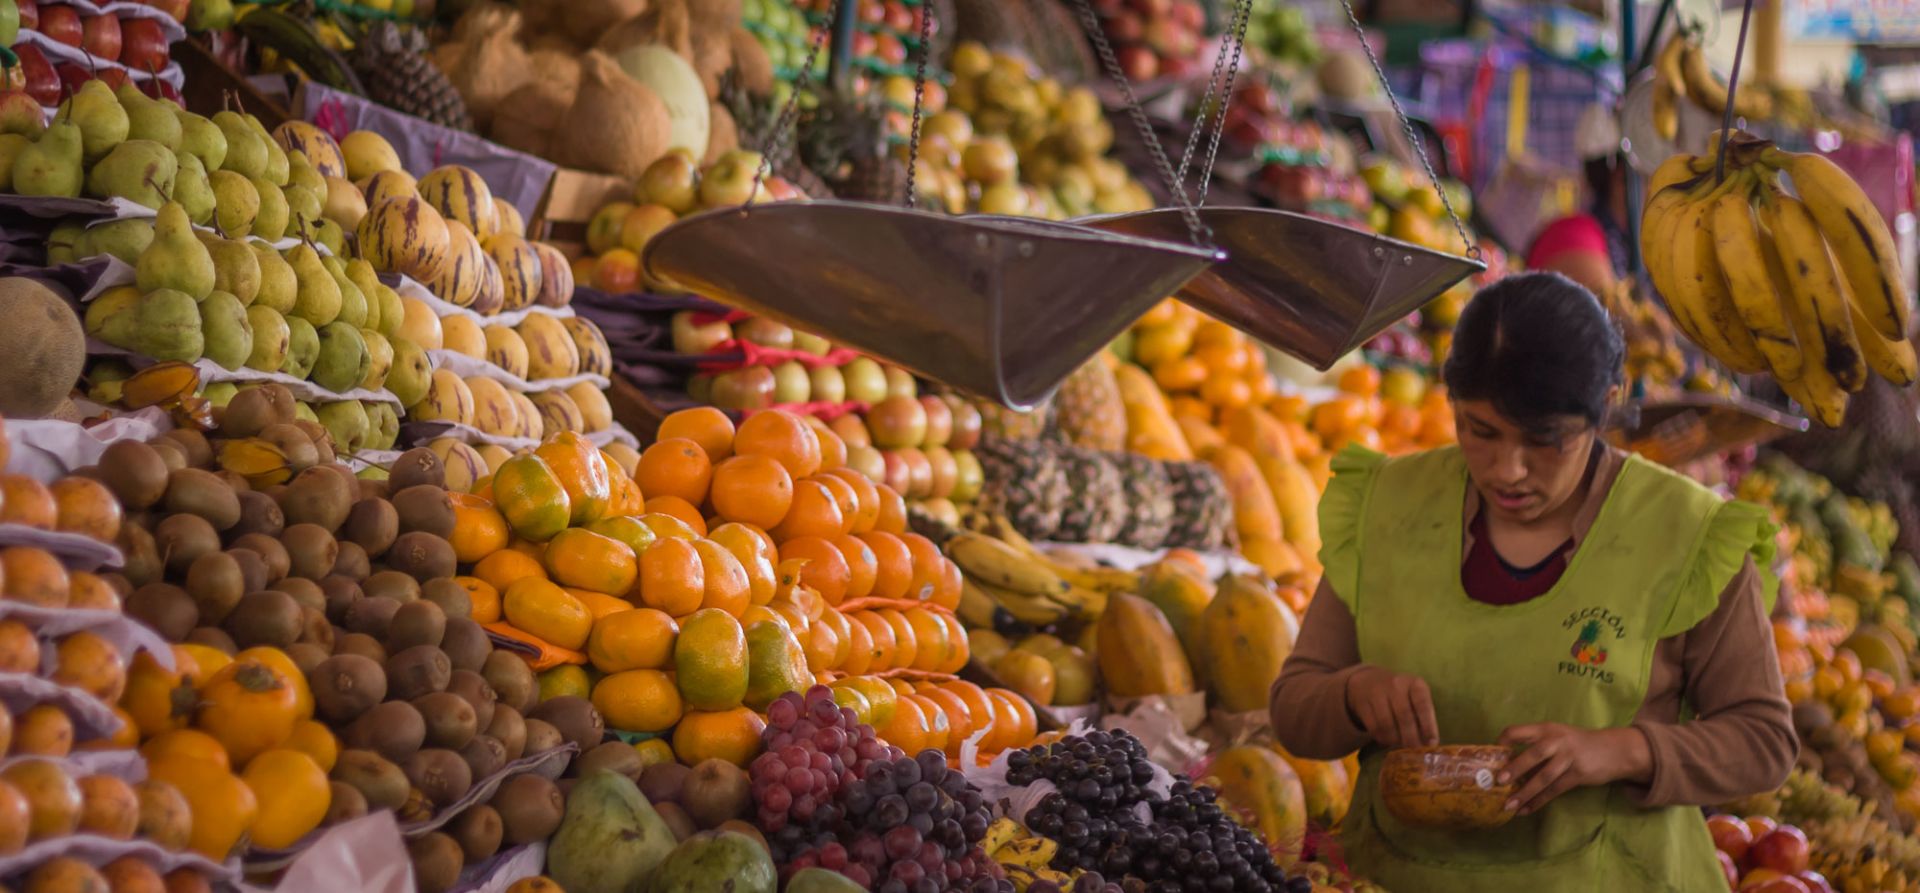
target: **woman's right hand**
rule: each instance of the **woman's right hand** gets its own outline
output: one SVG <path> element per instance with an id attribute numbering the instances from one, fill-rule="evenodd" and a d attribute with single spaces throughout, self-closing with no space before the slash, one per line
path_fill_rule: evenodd
<path id="1" fill-rule="evenodd" d="M 1418 676 L 1396 673 L 1381 667 L 1364 666 L 1349 677 L 1346 689 L 1346 701 L 1349 712 L 1358 724 L 1380 745 L 1390 748 L 1438 745 L 1439 739 L 1430 690 L 1426 682 Z"/>

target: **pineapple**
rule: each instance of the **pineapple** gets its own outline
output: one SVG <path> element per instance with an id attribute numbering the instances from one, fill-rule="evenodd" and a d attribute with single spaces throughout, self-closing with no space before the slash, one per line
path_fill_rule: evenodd
<path id="1" fill-rule="evenodd" d="M 1202 462 L 1171 462 L 1164 465 L 1169 480 L 1173 507 L 1171 527 L 1167 537 L 1167 545 L 1199 549 L 1215 549 L 1234 545 L 1232 500 L 1228 489 L 1216 470 Z"/>
<path id="2" fill-rule="evenodd" d="M 1067 442 L 1079 447 L 1110 452 L 1125 449 L 1127 433 L 1126 413 L 1108 357 L 1103 353 L 1078 368 L 1063 383 L 1053 400 L 1055 411 L 1054 427 Z"/>
<path id="3" fill-rule="evenodd" d="M 974 399 L 973 403 L 982 418 L 982 436 L 989 438 L 996 437 L 1009 440 L 1029 440 L 1039 438 L 1047 429 L 1054 407 L 1051 401 L 1027 411 L 1015 411 L 990 401 Z"/>
<path id="4" fill-rule="evenodd" d="M 1113 541 L 1128 517 L 1128 503 L 1119 468 L 1107 454 L 1088 449 L 1068 446 L 1058 450 L 1060 464 L 1073 498 L 1066 503 L 1054 539 L 1065 542 L 1105 543 Z"/>
<path id="5" fill-rule="evenodd" d="M 355 47 L 348 61 L 372 100 L 410 115 L 457 130 L 470 131 L 474 128 L 465 100 L 445 74 L 430 61 L 425 33 L 415 28 L 402 29 L 391 21 L 379 21 L 369 27 L 365 36 Z"/>
<path id="6" fill-rule="evenodd" d="M 1073 495 L 1054 448 L 1040 441 L 993 438 L 981 442 L 975 452 L 983 471 L 983 489 L 976 502 L 982 510 L 1004 514 L 1023 535 L 1035 540 L 1051 538 L 1059 527 L 1064 509 Z"/>
<path id="7" fill-rule="evenodd" d="M 1131 452 L 1113 453 L 1113 462 L 1120 474 L 1121 488 L 1128 511 L 1114 539 L 1118 543 L 1145 549 L 1158 549 L 1166 542 L 1174 511 L 1171 483 L 1162 463 Z"/>

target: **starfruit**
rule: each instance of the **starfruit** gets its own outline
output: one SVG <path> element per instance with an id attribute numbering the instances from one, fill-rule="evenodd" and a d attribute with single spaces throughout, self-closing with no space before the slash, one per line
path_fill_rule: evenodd
<path id="1" fill-rule="evenodd" d="M 130 409 L 138 409 L 156 405 L 171 404 L 195 393 L 199 386 L 199 371 L 192 365 L 177 361 L 168 361 L 153 365 L 136 373 L 122 384 L 122 404 Z"/>
<path id="2" fill-rule="evenodd" d="M 204 432 L 213 430 L 216 426 L 212 403 L 203 397 L 191 393 L 180 398 L 171 404 L 170 413 L 177 427 L 190 428 Z"/>
<path id="3" fill-rule="evenodd" d="M 285 453 L 276 445 L 258 438 L 227 440 L 220 448 L 218 459 L 221 468 L 243 476 L 251 486 L 258 488 L 283 483 L 291 477 L 292 471 Z"/>

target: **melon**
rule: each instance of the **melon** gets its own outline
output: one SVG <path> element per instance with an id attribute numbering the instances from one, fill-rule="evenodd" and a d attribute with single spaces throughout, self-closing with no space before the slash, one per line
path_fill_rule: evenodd
<path id="1" fill-rule="evenodd" d="M 85 334 L 78 318 L 67 300 L 35 279 L 17 278 L 0 279 L 0 315 L 10 322 L 0 333 L 0 379 L 9 385 L 0 391 L 0 415 L 18 418 L 41 418 L 55 412 L 66 399 L 81 374 L 85 359 Z"/>
<path id="2" fill-rule="evenodd" d="M 710 112 L 705 88 L 698 74 L 689 62 L 668 48 L 660 45 L 644 45 L 627 48 L 617 56 L 618 65 L 635 81 L 652 89 L 666 106 L 671 124 L 669 142 L 670 148 L 684 148 L 696 158 L 706 157 L 710 131 Z"/>

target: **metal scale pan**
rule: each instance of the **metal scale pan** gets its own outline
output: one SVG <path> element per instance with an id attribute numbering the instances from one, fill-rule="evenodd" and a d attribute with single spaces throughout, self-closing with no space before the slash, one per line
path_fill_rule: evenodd
<path id="1" fill-rule="evenodd" d="M 1032 408 L 1050 396 L 1062 381 L 1158 301 L 1172 294 L 1221 257 L 1218 251 L 1139 235 L 1029 219 L 986 216 L 955 217 L 904 208 L 829 200 L 714 210 L 684 218 L 652 237 L 642 259 L 648 274 L 671 285 L 820 334 L 924 376 L 1018 409 Z"/>
<path id="2" fill-rule="evenodd" d="M 1484 262 L 1447 254 L 1352 227 L 1292 212 L 1248 207 L 1202 207 L 1197 212 L 1229 259 L 1203 271 L 1176 293 L 1180 299 L 1250 335 L 1323 371 L 1339 359 L 1466 277 L 1485 269 Z M 1179 239 L 1186 233 L 1178 210 L 1172 208 L 1076 220 L 1084 226 L 1153 239 Z"/>

